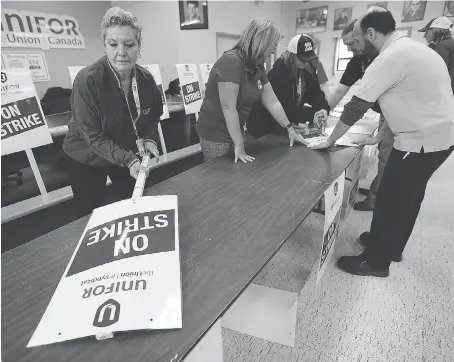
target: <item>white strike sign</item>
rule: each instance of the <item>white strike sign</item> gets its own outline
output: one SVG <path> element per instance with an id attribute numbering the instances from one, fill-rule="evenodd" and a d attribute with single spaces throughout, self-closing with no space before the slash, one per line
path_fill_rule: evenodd
<path id="1" fill-rule="evenodd" d="M 199 65 L 202 79 L 205 89 L 207 81 L 208 83 L 209 75 L 213 66 L 213 63 L 204 63 L 206 64 L 201 64 Z"/>
<path id="2" fill-rule="evenodd" d="M 107 335 L 119 331 L 166 329 L 182 328 L 182 311 L 178 215 L 177 195 L 140 197 L 134 201 L 129 199 L 95 209 L 57 288 L 42 318 L 27 347 L 32 347 L 96 335 Z"/>
<path id="3" fill-rule="evenodd" d="M 183 97 L 183 101 L 186 114 L 191 114 L 199 112 L 202 102 L 202 94 L 200 88 L 199 78 L 197 68 L 195 64 L 177 64 L 176 66 L 181 88 L 182 88 Z"/>
<path id="4" fill-rule="evenodd" d="M 345 181 L 345 170 L 330 186 L 324 193 L 325 205 L 325 217 L 323 238 L 317 278 L 317 284 L 318 284 L 325 271 L 328 264 L 332 257 L 334 249 L 334 245 L 340 228 L 340 219 L 342 207 Z"/>
<path id="5" fill-rule="evenodd" d="M 39 48 L 43 49 L 56 48 L 85 49 L 85 40 L 83 35 L 80 30 L 78 22 L 75 18 L 70 16 L 26 11 L 20 11 L 13 9 L 1 9 L 2 39 L 2 47 L 12 47 Z"/>
<path id="6" fill-rule="evenodd" d="M 32 81 L 29 69 L 9 69 L 1 71 L 1 155 L 4 155 L 52 143 L 52 138 L 37 96 L 35 87 Z"/>
<path id="7" fill-rule="evenodd" d="M 83 66 L 69 66 L 68 69 L 71 81 L 71 85 L 73 85 L 75 78 L 79 71 L 83 69 L 85 67 Z"/>
<path id="8" fill-rule="evenodd" d="M 165 94 L 163 89 L 161 72 L 158 64 L 144 64 L 146 65 L 141 65 L 145 68 L 151 73 L 156 83 L 161 95 L 163 107 L 163 113 L 160 118 L 160 120 L 168 119 L 169 117 L 169 111 Z"/>

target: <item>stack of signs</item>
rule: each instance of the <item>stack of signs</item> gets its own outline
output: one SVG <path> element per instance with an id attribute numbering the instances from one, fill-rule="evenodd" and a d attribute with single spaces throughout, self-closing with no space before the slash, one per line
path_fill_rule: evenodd
<path id="1" fill-rule="evenodd" d="M 85 67 L 83 66 L 72 66 L 68 67 L 68 68 L 71 81 L 71 85 L 73 85 L 75 78 L 79 71 Z"/>
<path id="2" fill-rule="evenodd" d="M 33 83 L 28 69 L 9 69 L 1 71 L 1 139 L 2 143 L 1 148 L 1 155 L 4 155 L 29 149 L 52 143 L 52 138 L 37 96 L 35 87 Z"/>
<path id="3" fill-rule="evenodd" d="M 156 83 L 161 95 L 163 107 L 163 113 L 160 118 L 160 120 L 166 119 L 169 118 L 169 111 L 165 94 L 163 89 L 161 72 L 158 64 L 144 64 L 146 65 L 141 65 L 145 68 L 151 73 Z"/>
<path id="4" fill-rule="evenodd" d="M 345 172 L 343 172 L 330 186 L 324 193 L 325 203 L 325 217 L 323 239 L 319 266 L 317 278 L 317 285 L 322 277 L 332 257 L 334 250 L 334 246 L 339 230 L 344 190 L 345 178 Z"/>
<path id="5" fill-rule="evenodd" d="M 129 199 L 95 209 L 57 288 L 43 316 L 27 347 L 31 347 L 65 341 L 94 335 L 98 337 L 107 336 L 119 331 L 182 328 L 182 309 L 177 196 L 141 197 L 135 200 Z"/>
<path id="6" fill-rule="evenodd" d="M 205 88 L 206 90 L 206 85 L 208 81 L 209 77 L 209 75 L 213 66 L 213 63 L 204 63 L 206 64 L 201 64 L 199 65 L 201 73 L 202 80 Z"/>
<path id="7" fill-rule="evenodd" d="M 181 88 L 182 88 L 183 97 L 183 101 L 186 114 L 191 114 L 199 112 L 202 102 L 202 94 L 200 89 L 199 78 L 196 65 L 194 64 L 178 64 L 176 65 Z"/>
<path id="8" fill-rule="evenodd" d="M 364 151 L 364 147 L 356 156 L 348 169 L 348 174 L 351 174 L 351 185 L 347 202 L 346 208 L 345 215 L 344 219 L 346 219 L 354 205 L 359 187 L 359 182 Z"/>

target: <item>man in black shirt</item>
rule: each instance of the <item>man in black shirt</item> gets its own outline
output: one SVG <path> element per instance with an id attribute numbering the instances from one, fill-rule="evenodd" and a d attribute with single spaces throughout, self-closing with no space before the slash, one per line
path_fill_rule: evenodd
<path id="1" fill-rule="evenodd" d="M 358 41 L 354 38 L 352 33 L 356 20 L 352 20 L 344 29 L 341 36 L 345 44 L 354 56 L 349 62 L 343 75 L 340 81 L 329 94 L 328 98 L 329 106 L 333 109 L 346 94 L 355 83 L 362 78 L 366 69 L 372 62 L 375 57 L 371 57 L 365 53 Z M 366 199 L 354 205 L 354 209 L 360 211 L 373 211 L 375 199 L 385 166 L 392 149 L 394 141 L 394 137 L 382 115 L 380 118 L 379 128 L 386 127 L 382 130 L 386 132 L 386 136 L 378 145 L 379 152 L 378 157 L 378 171 L 376 176 L 372 182 L 369 190 L 361 188 L 359 190 L 360 193 L 367 195 Z M 374 137 L 369 137 L 363 143 L 367 145 L 371 145 L 375 144 Z M 377 102 L 372 109 L 377 112 L 382 113 Z"/>

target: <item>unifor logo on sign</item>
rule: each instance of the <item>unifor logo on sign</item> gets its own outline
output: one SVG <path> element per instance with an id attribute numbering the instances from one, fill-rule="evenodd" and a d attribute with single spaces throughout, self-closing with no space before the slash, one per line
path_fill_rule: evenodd
<path id="1" fill-rule="evenodd" d="M 1 83 L 5 83 L 7 80 L 7 76 L 5 72 L 1 72 Z"/>
<path id="2" fill-rule="evenodd" d="M 40 48 L 46 49 L 51 48 L 77 48 L 75 49 L 85 48 L 85 41 L 79 27 L 78 21 L 73 17 L 65 15 L 59 15 L 43 13 L 23 11 L 19 11 L 14 9 L 2 9 L 1 16 L 2 46 L 18 47 L 22 46 Z"/>
<path id="3" fill-rule="evenodd" d="M 98 307 L 93 322 L 93 326 L 98 327 L 107 327 L 112 325 L 118 322 L 120 314 L 120 305 L 117 301 L 113 299 L 109 299 Z"/>

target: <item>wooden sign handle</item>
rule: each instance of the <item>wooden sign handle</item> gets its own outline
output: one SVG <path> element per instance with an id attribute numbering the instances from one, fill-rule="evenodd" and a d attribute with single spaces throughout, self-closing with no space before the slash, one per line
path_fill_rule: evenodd
<path id="1" fill-rule="evenodd" d="M 145 184 L 146 178 L 147 178 L 148 164 L 150 159 L 150 155 L 146 154 L 143 158 L 141 164 L 139 172 L 134 188 L 132 196 L 133 201 L 142 196 Z"/>

